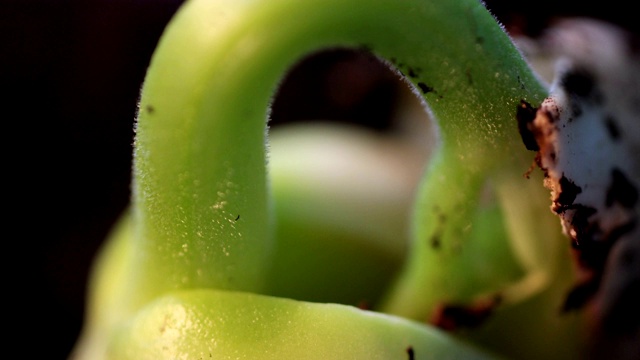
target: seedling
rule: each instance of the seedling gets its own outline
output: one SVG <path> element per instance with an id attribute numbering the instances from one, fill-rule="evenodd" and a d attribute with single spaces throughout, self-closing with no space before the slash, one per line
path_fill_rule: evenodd
<path id="1" fill-rule="evenodd" d="M 549 193 L 542 185 L 542 173 L 529 172 L 533 157 L 523 144 L 517 114 L 527 109 L 538 109 L 550 90 L 533 70 L 494 17 L 476 0 L 437 1 L 427 0 L 254 0 L 188 0 L 168 25 L 156 49 L 142 89 L 137 116 L 131 205 L 113 232 L 97 261 L 91 284 L 86 325 L 73 357 L 77 359 L 167 359 L 186 358 L 311 359 L 532 358 L 575 358 L 583 348 L 582 313 L 560 313 L 560 308 L 576 278 L 559 220 L 549 210 Z M 297 298 L 287 298 L 276 284 L 284 272 L 306 271 L 305 260 L 291 254 L 306 254 L 310 258 L 344 258 L 360 245 L 364 250 L 352 263 L 372 264 L 389 245 L 371 245 L 376 251 L 365 251 L 364 237 L 330 229 L 325 235 L 316 231 L 327 213 L 313 194 L 300 195 L 317 206 L 318 223 L 290 221 L 292 186 L 271 185 L 270 178 L 295 179 L 269 166 L 267 119 L 272 98 L 287 70 L 309 54 L 331 48 L 364 49 L 383 61 L 411 86 L 437 124 L 438 142 L 421 181 L 410 218 L 408 253 L 397 276 L 365 310 L 352 303 L 314 300 L 312 292 L 290 290 Z M 339 286 L 324 288 L 328 299 L 341 299 Z M 351 270 L 348 262 L 325 264 L 347 274 Z M 320 283 L 321 273 L 309 274 L 307 287 Z M 292 238 L 300 239 L 298 248 L 287 247 Z"/>

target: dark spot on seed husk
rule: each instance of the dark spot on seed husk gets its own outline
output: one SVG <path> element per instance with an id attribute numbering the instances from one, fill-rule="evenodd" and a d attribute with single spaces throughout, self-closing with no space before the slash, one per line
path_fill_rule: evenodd
<path id="1" fill-rule="evenodd" d="M 155 112 L 155 108 L 151 105 L 147 105 L 146 108 L 147 113 L 151 114 Z"/>
<path id="2" fill-rule="evenodd" d="M 427 95 L 426 94 L 434 91 L 434 89 L 430 87 L 423 82 L 419 82 L 418 85 L 418 86 L 423 93 L 423 94 Z"/>
<path id="3" fill-rule="evenodd" d="M 583 110 L 580 104 L 576 102 L 575 102 L 571 104 L 572 112 L 572 116 L 569 120 L 569 122 L 572 122 L 575 118 L 579 118 L 582 115 L 583 111 Z"/>
<path id="4" fill-rule="evenodd" d="M 412 67 L 408 67 L 408 73 L 409 77 L 414 78 L 418 77 L 417 71 L 413 68 Z"/>
<path id="5" fill-rule="evenodd" d="M 618 203 L 627 208 L 633 208 L 638 200 L 638 191 L 635 186 L 631 183 L 622 171 L 618 168 L 614 168 L 611 174 L 612 180 L 606 195 L 606 206 L 609 207 L 616 203 Z"/>
<path id="6" fill-rule="evenodd" d="M 517 108 L 516 115 L 516 119 L 518 123 L 518 129 L 523 142 L 527 150 L 535 151 L 539 151 L 539 147 L 535 138 L 534 134 L 531 130 L 531 126 L 536 116 L 537 109 L 535 108 L 529 103 L 524 100 L 521 100 Z"/>
<path id="7" fill-rule="evenodd" d="M 576 69 L 573 71 L 571 71 L 564 74 L 561 80 L 561 83 L 563 87 L 569 94 L 573 94 L 584 98 L 588 97 L 593 91 L 595 82 L 592 74 L 583 69 Z"/>
<path id="8" fill-rule="evenodd" d="M 607 128 L 609 134 L 612 139 L 617 140 L 620 138 L 620 131 L 616 123 L 615 119 L 611 116 L 607 116 L 605 119 L 605 124 Z"/>
<path id="9" fill-rule="evenodd" d="M 560 186 L 560 193 L 555 201 L 559 206 L 561 208 L 565 208 L 572 205 L 578 194 L 583 190 L 572 181 L 563 175 L 559 182 Z"/>

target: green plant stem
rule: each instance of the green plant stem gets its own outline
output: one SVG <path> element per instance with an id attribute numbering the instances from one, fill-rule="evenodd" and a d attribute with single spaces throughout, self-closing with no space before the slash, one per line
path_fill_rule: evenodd
<path id="1" fill-rule="evenodd" d="M 427 213 L 436 206 L 451 217 L 447 229 L 463 229 L 467 224 L 469 201 L 476 201 L 469 191 L 478 191 L 484 175 L 512 161 L 514 149 L 521 148 L 513 116 L 521 98 L 536 103 L 543 98 L 545 91 L 504 32 L 481 4 L 474 0 L 452 2 L 335 0 L 307 1 L 303 6 L 292 0 L 260 1 L 219 1 L 195 0 L 187 3 L 174 18 L 160 42 L 152 60 L 142 93 L 137 127 L 133 202 L 136 224 L 137 283 L 134 303 L 140 305 L 167 290 L 198 287 L 261 291 L 263 270 L 268 265 L 272 234 L 265 162 L 265 122 L 270 99 L 286 70 L 305 55 L 330 47 L 366 48 L 395 64 L 400 71 L 417 73 L 412 81 L 417 88 L 433 89 L 424 96 L 440 126 L 441 148 L 426 183 L 420 203 L 429 202 Z M 432 229 L 434 216 L 422 212 L 416 216 L 417 223 Z M 419 241 L 430 230 L 418 230 L 416 237 Z"/>
<path id="2" fill-rule="evenodd" d="M 121 360 L 151 360 L 187 357 L 192 358 L 284 360 L 282 359 L 380 359 L 439 359 L 498 360 L 496 356 L 437 330 L 409 320 L 396 318 L 343 305 L 300 302 L 288 299 L 267 297 L 262 295 L 210 290 L 192 290 L 173 293 L 155 300 L 115 334 L 110 358 Z"/>
<path id="3" fill-rule="evenodd" d="M 128 270 L 110 290 L 112 308 L 92 308 L 106 319 L 111 312 L 126 320 L 155 299 L 178 290 L 207 289 L 267 293 L 265 277 L 273 260 L 274 233 L 266 160 L 266 123 L 271 98 L 287 70 L 303 57 L 323 49 L 341 47 L 369 50 L 403 73 L 424 100 L 439 125 L 439 147 L 425 176 L 415 209 L 412 252 L 407 270 L 381 310 L 416 318 L 428 312 L 433 303 L 433 296 L 425 303 L 422 298 L 433 283 L 424 279 L 443 278 L 446 269 L 454 271 L 451 287 L 464 286 L 462 260 L 441 268 L 448 260 L 432 252 L 422 250 L 437 232 L 445 254 L 468 237 L 467 229 L 479 215 L 480 196 L 490 176 L 497 190 L 504 175 L 527 170 L 529 156 L 522 146 L 515 121 L 515 110 L 522 99 L 534 104 L 540 103 L 547 92 L 498 23 L 478 0 L 441 1 L 431 0 L 253 0 L 188 0 L 168 26 L 155 50 L 141 94 L 135 141 L 133 193 L 130 224 L 126 231 L 126 255 L 113 263 Z M 535 253 L 537 245 L 529 243 Z M 435 286 L 433 294 L 443 288 Z"/>

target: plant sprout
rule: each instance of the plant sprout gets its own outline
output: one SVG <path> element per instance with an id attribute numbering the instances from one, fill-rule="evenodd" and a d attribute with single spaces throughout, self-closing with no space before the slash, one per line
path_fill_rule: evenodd
<path id="1" fill-rule="evenodd" d="M 142 89 L 137 116 L 131 205 L 115 228 L 95 264 L 85 327 L 73 355 L 73 359 L 175 359 L 179 358 L 316 359 L 527 358 L 566 359 L 579 357 L 586 346 L 582 312 L 560 313 L 560 308 L 577 279 L 559 220 L 549 211 L 549 197 L 540 172 L 522 176 L 531 166 L 532 154 L 524 145 L 516 114 L 540 107 L 550 90 L 482 3 L 475 0 L 312 0 L 188 0 L 169 23 L 156 49 Z M 389 65 L 418 96 L 435 125 L 437 140 L 408 212 L 400 215 L 381 173 L 361 166 L 378 143 L 356 131 L 314 133 L 331 140 L 332 148 L 348 147 L 355 160 L 349 171 L 369 174 L 366 202 L 359 194 L 362 184 L 314 182 L 312 192 L 296 185 L 312 181 L 318 175 L 319 161 L 295 162 L 312 143 L 312 135 L 301 131 L 269 135 L 267 124 L 272 98 L 288 69 L 304 57 L 326 49 L 364 50 Z M 354 216 L 353 222 L 339 220 L 325 193 L 342 189 L 345 207 L 371 208 L 379 220 L 368 225 Z M 399 264 L 388 281 L 363 281 L 357 286 L 326 283 L 323 269 L 356 281 L 362 274 L 380 273 L 388 264 Z"/>

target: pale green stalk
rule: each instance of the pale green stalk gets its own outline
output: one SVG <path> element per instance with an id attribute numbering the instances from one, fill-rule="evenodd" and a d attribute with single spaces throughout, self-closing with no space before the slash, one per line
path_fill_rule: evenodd
<path id="1" fill-rule="evenodd" d="M 186 292 L 176 292 L 153 301 L 133 318 L 132 322 L 121 328 L 114 334 L 112 350 L 108 358 L 123 360 L 147 360 L 188 358 L 201 359 L 259 359 L 263 360 L 300 359 L 310 360 L 343 359 L 383 360 L 392 359 L 442 359 L 497 360 L 496 356 L 451 337 L 435 329 L 409 320 L 372 312 L 363 311 L 353 307 L 337 304 L 321 304 L 228 291 L 206 290 L 193 290 Z"/>
<path id="2" fill-rule="evenodd" d="M 365 342 L 377 351 L 397 351 L 400 358 L 408 357 L 399 343 L 439 346 L 456 355 L 467 356 L 467 348 L 454 345 L 427 327 L 400 318 L 249 295 L 241 292 L 269 293 L 266 277 L 273 262 L 274 232 L 266 163 L 266 122 L 270 100 L 287 70 L 303 57 L 319 50 L 338 47 L 367 49 L 406 74 L 416 74 L 410 79 L 417 92 L 421 92 L 439 127 L 439 147 L 425 175 L 413 218 L 413 243 L 407 269 L 380 310 L 423 321 L 439 300 L 464 299 L 518 281 L 522 273 L 546 272 L 545 249 L 512 230 L 502 230 L 501 210 L 490 204 L 485 208 L 480 198 L 486 187 L 508 206 L 515 201 L 528 209 L 527 192 L 504 195 L 504 185 L 519 180 L 531 160 L 518 135 L 514 112 L 522 99 L 538 105 L 547 92 L 492 15 L 476 0 L 441 1 L 431 0 L 188 0 L 169 24 L 155 52 L 142 90 L 136 132 L 131 218 L 126 220 L 99 262 L 85 336 L 79 346 L 80 357 L 101 358 L 104 350 L 117 358 L 174 358 L 216 355 L 242 358 L 251 355 L 252 340 L 261 342 L 263 358 L 301 358 L 301 349 L 312 354 L 370 359 L 367 349 L 337 348 L 332 339 L 350 335 L 343 327 L 347 318 L 364 336 L 390 336 L 390 343 Z M 252 331 L 284 328 L 289 322 L 309 333 L 290 354 Z M 473 269 L 473 257 L 486 260 L 497 279 L 472 284 L 467 276 Z M 509 262 L 511 235 L 522 247 L 524 264 Z M 310 322 L 326 317 L 326 323 L 317 331 L 291 314 L 299 311 Z M 226 328 L 217 325 L 234 314 L 241 316 L 245 322 Z M 255 304 L 253 319 L 241 305 Z M 222 341 L 239 345 L 215 347 Z M 439 246 L 436 252 L 431 247 L 436 236 Z M 499 227 L 481 228 L 485 222 Z M 281 340 L 294 335 L 284 331 Z M 468 247 L 469 239 L 479 243 Z M 479 252 L 465 253 L 467 247 Z"/>

